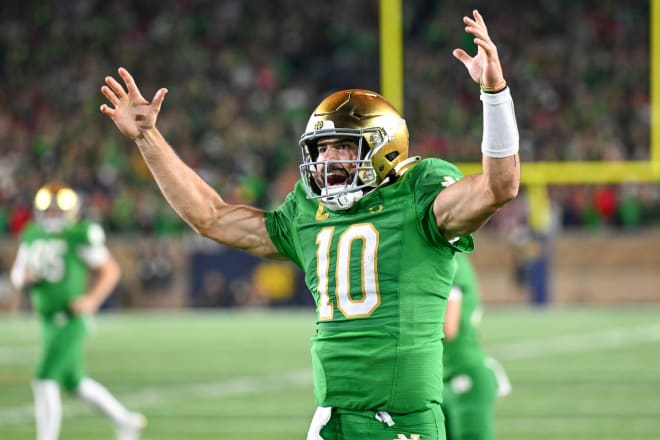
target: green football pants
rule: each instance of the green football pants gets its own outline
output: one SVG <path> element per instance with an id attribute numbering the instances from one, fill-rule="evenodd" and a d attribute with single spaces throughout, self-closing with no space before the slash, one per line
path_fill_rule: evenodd
<path id="1" fill-rule="evenodd" d="M 483 363 L 466 368 L 459 374 L 454 375 L 444 383 L 443 402 L 442 406 L 446 421 L 447 440 L 490 440 L 494 438 L 494 431 L 493 414 L 497 389 L 497 380 L 492 370 Z"/>
<path id="2" fill-rule="evenodd" d="M 85 373 L 84 369 L 83 346 L 87 331 L 86 318 L 63 313 L 58 313 L 51 317 L 42 317 L 42 353 L 35 372 L 35 378 L 39 380 L 53 380 L 57 382 L 65 389 L 72 392 L 77 388 Z"/>

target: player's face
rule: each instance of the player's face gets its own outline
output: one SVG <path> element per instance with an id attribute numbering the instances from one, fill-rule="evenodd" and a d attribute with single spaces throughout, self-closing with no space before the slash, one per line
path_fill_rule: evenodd
<path id="1" fill-rule="evenodd" d="M 318 154 L 317 161 L 321 162 L 326 161 L 333 161 L 327 164 L 327 180 L 328 186 L 341 186 L 349 184 L 353 178 L 356 168 L 356 163 L 358 152 L 358 143 L 355 138 L 345 137 L 328 137 L 318 141 L 317 146 Z M 325 178 L 324 173 L 326 169 L 326 165 L 322 164 L 317 164 L 314 177 L 317 184 L 320 188 L 325 187 Z"/>

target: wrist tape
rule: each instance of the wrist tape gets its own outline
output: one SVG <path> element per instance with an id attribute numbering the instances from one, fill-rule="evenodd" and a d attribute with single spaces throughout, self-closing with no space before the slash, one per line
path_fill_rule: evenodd
<path id="1" fill-rule="evenodd" d="M 513 101 L 508 86 L 506 88 L 496 93 L 486 93 L 482 92 L 480 98 L 483 103 L 483 134 L 481 148 L 483 155 L 495 158 L 503 158 L 517 154 L 519 150 L 519 135 L 516 121 Z"/>

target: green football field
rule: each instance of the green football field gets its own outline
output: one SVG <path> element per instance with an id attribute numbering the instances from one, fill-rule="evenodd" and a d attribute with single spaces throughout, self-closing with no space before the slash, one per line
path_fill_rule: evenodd
<path id="1" fill-rule="evenodd" d="M 96 318 L 96 329 L 87 346 L 88 374 L 104 384 L 129 406 L 143 412 L 150 420 L 143 439 L 173 440 L 192 439 L 303 439 L 314 407 L 311 384 L 309 341 L 313 331 L 313 310 L 293 311 L 258 311 L 143 313 L 106 313 Z M 497 402 L 497 436 L 498 440 L 660 439 L 660 306 L 635 307 L 562 309 L 489 308 L 482 323 L 482 339 L 487 350 L 507 368 L 513 387 L 513 394 Z M 0 315 L 0 440 L 35 439 L 30 384 L 32 367 L 37 356 L 38 336 L 37 322 L 29 315 Z M 69 396 L 65 398 L 62 440 L 113 439 L 111 423 Z"/>

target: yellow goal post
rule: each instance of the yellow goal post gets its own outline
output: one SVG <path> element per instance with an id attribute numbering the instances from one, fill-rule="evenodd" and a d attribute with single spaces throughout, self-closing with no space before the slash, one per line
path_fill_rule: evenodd
<path id="1" fill-rule="evenodd" d="M 607 161 L 525 162 L 522 169 L 521 182 L 526 188 L 530 203 L 530 225 L 533 229 L 542 228 L 548 217 L 549 205 L 546 186 L 550 184 L 595 184 L 637 182 L 660 182 L 660 112 L 659 108 L 660 102 L 660 0 L 650 0 L 650 43 L 649 66 L 651 120 L 650 131 L 650 152 L 648 161 Z M 380 59 L 381 93 L 385 96 L 403 113 L 403 53 L 402 0 L 380 0 Z M 480 173 L 481 163 L 456 163 L 465 175 Z"/>

